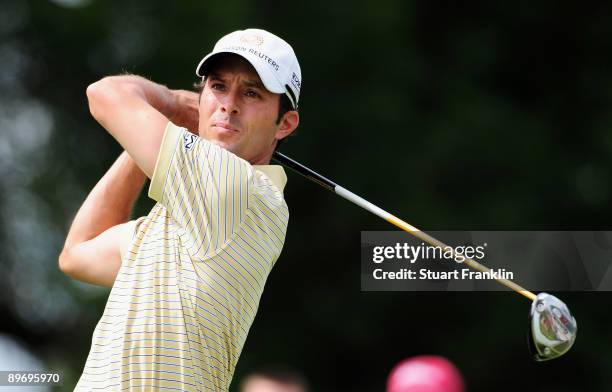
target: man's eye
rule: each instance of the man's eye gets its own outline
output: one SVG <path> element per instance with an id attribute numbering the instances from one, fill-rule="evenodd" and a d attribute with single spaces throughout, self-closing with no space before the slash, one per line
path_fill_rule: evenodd
<path id="1" fill-rule="evenodd" d="M 256 91 L 252 90 L 247 90 L 245 93 L 246 96 L 251 97 L 258 97 L 260 96 Z"/>
<path id="2" fill-rule="evenodd" d="M 225 88 L 225 86 L 223 84 L 219 83 L 213 83 L 211 86 L 212 89 L 217 90 L 223 91 Z"/>

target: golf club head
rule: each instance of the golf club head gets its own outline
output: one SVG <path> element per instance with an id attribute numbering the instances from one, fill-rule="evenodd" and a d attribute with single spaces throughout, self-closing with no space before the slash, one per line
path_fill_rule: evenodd
<path id="1" fill-rule="evenodd" d="M 569 350 L 575 341 L 577 330 L 577 324 L 575 319 L 571 314 L 565 304 L 557 298 L 547 293 L 539 293 L 532 304 L 529 317 L 530 330 L 528 336 L 530 350 L 535 361 L 544 361 L 556 358 L 562 355 Z"/>

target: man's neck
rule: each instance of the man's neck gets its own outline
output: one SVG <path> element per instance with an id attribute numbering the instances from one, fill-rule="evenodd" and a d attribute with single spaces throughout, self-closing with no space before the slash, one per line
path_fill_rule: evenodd
<path id="1" fill-rule="evenodd" d="M 252 158 L 248 160 L 251 165 L 269 165 L 272 158 L 273 153 L 276 147 L 276 143 L 274 143 L 269 149 L 263 152 L 259 155 Z"/>

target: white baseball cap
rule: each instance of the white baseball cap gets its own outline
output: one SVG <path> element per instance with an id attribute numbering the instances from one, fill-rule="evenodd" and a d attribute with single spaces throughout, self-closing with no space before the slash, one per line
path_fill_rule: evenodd
<path id="1" fill-rule="evenodd" d="M 201 77 L 207 74 L 207 67 L 214 56 L 221 53 L 231 53 L 239 55 L 246 59 L 256 70 L 264 85 L 270 92 L 287 95 L 294 109 L 297 109 L 301 85 L 301 70 L 296 56 L 292 48 L 286 41 L 271 33 L 260 29 L 247 29 L 235 31 L 221 38 L 215 45 L 212 52 L 207 55 L 201 60 L 196 69 L 196 74 Z"/>

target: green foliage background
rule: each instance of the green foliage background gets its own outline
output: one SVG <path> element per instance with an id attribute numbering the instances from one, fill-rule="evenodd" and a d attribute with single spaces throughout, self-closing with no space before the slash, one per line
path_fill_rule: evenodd
<path id="1" fill-rule="evenodd" d="M 375 2 L 199 1 L 3 0 L 0 6 L 0 245 L 0 332 L 15 338 L 43 359 L 47 368 L 63 371 L 68 379 L 61 390 L 71 390 L 84 364 L 94 327 L 101 314 L 109 291 L 74 282 L 57 271 L 57 258 L 71 220 L 87 193 L 119 154 L 120 147 L 89 115 L 84 92 L 88 84 L 106 75 L 128 72 L 143 75 L 173 88 L 189 88 L 195 81 L 194 66 L 222 35 L 239 28 L 265 28 L 289 40 L 299 57 L 303 75 L 300 130 L 281 148 L 284 152 L 424 230 L 609 230 L 612 216 L 612 6 L 605 2 L 463 2 L 382 0 Z M 469 391 L 608 391 L 612 361 L 606 352 L 611 346 L 609 292 L 559 293 L 578 319 L 580 332 L 575 346 L 566 357 L 541 365 L 530 361 L 524 339 L 530 303 L 514 293 L 360 293 L 359 256 L 361 230 L 392 230 L 388 224 L 291 173 L 285 195 L 292 213 L 285 248 L 271 276 L 236 372 L 236 380 L 258 366 L 272 362 L 287 363 L 303 371 L 316 391 L 383 391 L 386 376 L 393 364 L 405 357 L 422 354 L 445 355 L 463 371 Z M 134 214 L 146 214 L 153 204 L 143 195 Z"/>

